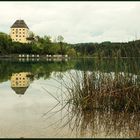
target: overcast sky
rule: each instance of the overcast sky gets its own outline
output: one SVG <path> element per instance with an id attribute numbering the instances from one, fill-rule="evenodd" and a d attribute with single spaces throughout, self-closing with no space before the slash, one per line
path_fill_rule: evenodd
<path id="1" fill-rule="evenodd" d="M 45 35 L 49 35 L 53 38 L 59 35 L 63 36 L 65 41 L 69 43 L 90 42 L 97 42 L 110 41 L 115 42 L 119 41 L 123 42 L 138 39 L 140 39 L 140 2 L 93 2 L 63 2 L 34 2 L 10 2 L 0 2 L 0 31 L 4 32 L 9 33 L 10 27 L 17 19 L 24 19 L 31 31 L 32 31 L 37 35 L 41 36 Z"/>

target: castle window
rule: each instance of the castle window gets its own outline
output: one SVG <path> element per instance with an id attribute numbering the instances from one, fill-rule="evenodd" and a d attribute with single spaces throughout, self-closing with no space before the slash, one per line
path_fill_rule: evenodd
<path id="1" fill-rule="evenodd" d="M 22 30 L 20 29 L 19 29 L 20 31 Z"/>
<path id="2" fill-rule="evenodd" d="M 25 32 L 22 33 L 25 34 Z"/>
<path id="3" fill-rule="evenodd" d="M 14 32 L 13 33 L 14 35 Z"/>
<path id="4" fill-rule="evenodd" d="M 18 33 L 21 34 L 21 32 Z"/>
<path id="5" fill-rule="evenodd" d="M 24 34 L 23 37 L 25 37 Z"/>
<path id="6" fill-rule="evenodd" d="M 25 31 L 25 29 L 22 30 Z"/>
<path id="7" fill-rule="evenodd" d="M 21 37 L 21 35 L 18 36 Z"/>
<path id="8" fill-rule="evenodd" d="M 18 37 L 18 35 L 15 36 Z"/>

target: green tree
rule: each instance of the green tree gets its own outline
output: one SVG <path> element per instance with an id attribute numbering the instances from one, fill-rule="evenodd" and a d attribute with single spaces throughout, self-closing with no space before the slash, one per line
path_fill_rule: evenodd
<path id="1" fill-rule="evenodd" d="M 64 40 L 63 36 L 59 35 L 57 38 L 58 41 L 60 46 L 61 54 L 62 55 L 64 55 L 63 48 L 63 40 Z"/>
<path id="2" fill-rule="evenodd" d="M 67 55 L 73 57 L 75 57 L 76 56 L 76 52 L 74 48 L 69 48 L 67 52 Z"/>

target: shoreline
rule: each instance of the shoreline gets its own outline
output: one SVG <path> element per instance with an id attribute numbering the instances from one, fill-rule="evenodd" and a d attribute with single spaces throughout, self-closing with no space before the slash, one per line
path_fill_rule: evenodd
<path id="1" fill-rule="evenodd" d="M 126 57 L 105 57 L 91 56 L 73 56 L 71 57 L 67 55 L 52 55 L 46 54 L 42 55 L 36 54 L 13 54 L 7 55 L 9 54 L 5 55 L 0 55 L 0 59 L 3 58 L 100 58 L 98 59 L 103 58 L 140 58 L 140 57 L 128 57 L 130 56 Z"/>

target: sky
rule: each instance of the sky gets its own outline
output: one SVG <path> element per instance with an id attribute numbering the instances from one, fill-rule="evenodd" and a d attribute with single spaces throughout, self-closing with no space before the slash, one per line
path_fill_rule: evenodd
<path id="1" fill-rule="evenodd" d="M 54 2 L 48 1 L 44 2 L 38 1 L 27 2 L 23 1 L 17 2 L 8 2 L 0 1 L 0 32 L 4 32 L 9 34 L 10 26 L 18 19 L 23 19 L 26 23 L 32 32 L 42 37 L 45 35 L 50 35 L 54 40 L 58 35 L 62 35 L 64 37 L 64 41 L 68 43 L 101 42 L 107 41 L 116 42 L 125 42 L 140 39 L 140 2 L 132 2 L 134 1 L 126 2 L 100 2 L 95 1 L 89 2 L 84 1 L 79 2 L 65 1 L 66 2 L 58 1 L 60 2 L 52 1 Z"/>

